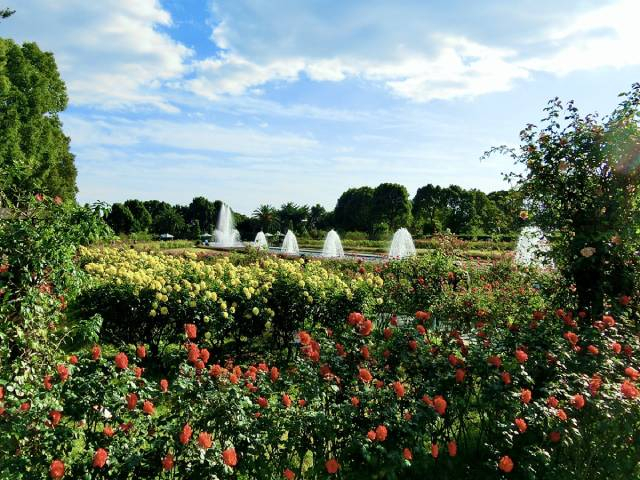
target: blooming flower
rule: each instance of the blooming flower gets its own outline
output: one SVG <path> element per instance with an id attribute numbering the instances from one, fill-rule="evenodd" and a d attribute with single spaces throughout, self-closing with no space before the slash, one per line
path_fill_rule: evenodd
<path id="1" fill-rule="evenodd" d="M 340 466 L 338 462 L 334 458 L 330 458 L 332 459 L 327 460 L 325 464 L 326 471 L 330 474 L 334 474 L 339 470 Z"/>
<path id="2" fill-rule="evenodd" d="M 527 429 L 528 426 L 525 420 L 521 418 L 516 418 L 514 422 L 520 432 L 520 433 L 524 433 Z"/>
<path id="3" fill-rule="evenodd" d="M 457 443 L 453 440 L 451 441 L 449 441 L 447 445 L 449 456 L 454 457 L 457 455 Z"/>
<path id="4" fill-rule="evenodd" d="M 498 465 L 500 469 L 501 470 L 506 473 L 508 473 L 512 471 L 514 466 L 514 464 L 510 457 L 505 455 L 499 460 L 499 464 Z"/>
<path id="5" fill-rule="evenodd" d="M 63 462 L 57 459 L 51 462 L 49 472 L 51 478 L 55 480 L 59 480 L 64 476 L 65 472 L 65 467 Z"/>
<path id="6" fill-rule="evenodd" d="M 188 339 L 195 339 L 197 336 L 197 329 L 196 325 L 191 323 L 188 323 L 184 325 L 184 327 L 185 333 Z"/>
<path id="7" fill-rule="evenodd" d="M 207 432 L 201 432 L 198 436 L 198 443 L 200 447 L 206 450 L 206 449 L 211 448 L 212 444 L 212 435 Z"/>
<path id="8" fill-rule="evenodd" d="M 283 472 L 283 477 L 287 480 L 294 480 L 295 478 L 295 473 L 291 470 L 287 468 Z"/>
<path id="9" fill-rule="evenodd" d="M 434 399 L 433 401 L 433 405 L 437 413 L 442 416 L 445 414 L 447 406 L 447 402 L 446 401 L 441 395 L 437 395 Z"/>
<path id="10" fill-rule="evenodd" d="M 92 465 L 96 468 L 103 468 L 106 463 L 108 457 L 108 453 L 105 449 L 101 448 L 98 448 L 94 454 Z"/>
<path id="11" fill-rule="evenodd" d="M 128 359 L 125 353 L 121 352 L 115 356 L 115 363 L 117 368 L 122 369 L 126 369 L 128 366 Z"/>
<path id="12" fill-rule="evenodd" d="M 523 403 L 527 404 L 531 401 L 532 393 L 529 389 L 522 389 L 521 392 L 521 396 L 520 396 Z"/>
<path id="13" fill-rule="evenodd" d="M 396 380 L 393 384 L 393 388 L 398 398 L 402 398 L 403 397 L 405 393 L 405 389 L 402 383 Z"/>
<path id="14" fill-rule="evenodd" d="M 376 428 L 375 433 L 377 442 L 378 441 L 382 441 L 386 440 L 388 433 L 388 431 L 385 425 L 380 425 Z"/>
<path id="15" fill-rule="evenodd" d="M 515 352 L 515 356 L 518 362 L 520 363 L 524 363 L 528 360 L 528 356 L 527 353 L 520 349 L 517 349 Z"/>
<path id="16" fill-rule="evenodd" d="M 92 358 L 93 360 L 97 360 L 100 358 L 101 354 L 101 350 L 100 346 L 96 345 L 95 344 L 92 348 Z"/>
<path id="17" fill-rule="evenodd" d="M 431 448 L 431 454 L 433 458 L 438 458 L 439 454 L 439 448 L 437 444 L 438 443 L 432 443 Z"/>
<path id="18" fill-rule="evenodd" d="M 163 470 L 167 471 L 172 469 L 174 466 L 174 459 L 173 455 L 169 454 L 167 454 L 162 460 L 162 466 Z"/>
<path id="19" fill-rule="evenodd" d="M 168 380 L 167 379 L 163 379 L 161 380 L 160 381 L 160 388 L 161 392 L 166 393 L 168 392 L 169 384 Z"/>
<path id="20" fill-rule="evenodd" d="M 373 378 L 371 374 L 368 370 L 364 368 L 360 368 L 359 371 L 359 379 L 365 383 L 369 383 Z"/>
<path id="21" fill-rule="evenodd" d="M 578 409 L 582 409 L 583 408 L 585 404 L 585 400 L 583 395 L 579 394 L 575 394 L 571 399 L 571 401 L 572 405 Z"/>
<path id="22" fill-rule="evenodd" d="M 593 247 L 585 247 L 580 250 L 580 253 L 583 257 L 588 258 L 592 256 L 596 253 L 596 249 Z"/>
<path id="23" fill-rule="evenodd" d="M 127 406 L 129 410 L 133 410 L 136 406 L 138 401 L 138 397 L 136 393 L 129 393 L 126 399 L 127 401 Z"/>
<path id="24" fill-rule="evenodd" d="M 185 424 L 182 429 L 179 436 L 180 444 L 181 442 L 184 446 L 188 443 L 191 438 L 193 430 L 192 429 L 189 424 Z"/>
<path id="25" fill-rule="evenodd" d="M 237 457 L 235 449 L 232 447 L 227 449 L 222 452 L 223 460 L 226 465 L 231 467 L 235 467 L 237 464 Z"/>
<path id="26" fill-rule="evenodd" d="M 408 448 L 404 448 L 403 452 L 403 456 L 406 460 L 410 461 L 413 459 L 411 450 Z"/>
<path id="27" fill-rule="evenodd" d="M 148 400 L 145 400 L 143 404 L 143 412 L 148 415 L 151 415 L 155 412 L 155 408 L 152 402 Z"/>

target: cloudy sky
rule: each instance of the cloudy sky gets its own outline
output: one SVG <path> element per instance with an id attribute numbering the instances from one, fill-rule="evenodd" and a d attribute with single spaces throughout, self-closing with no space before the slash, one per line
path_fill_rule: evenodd
<path id="1" fill-rule="evenodd" d="M 0 25 L 0 36 L 34 42 L 54 53 L 69 92 L 70 106 L 62 117 L 76 157 L 80 201 L 121 201 L 128 198 L 155 199 L 184 204 L 197 195 L 226 201 L 236 210 L 248 214 L 260 203 L 321 203 L 330 209 L 345 188 L 389 181 L 405 184 L 411 196 L 424 183 L 455 184 L 489 191 L 504 187 L 501 173 L 513 169 L 510 160 L 497 157 L 480 162 L 479 158 L 491 145 L 517 144 L 519 131 L 527 122 L 537 122 L 549 97 L 575 99 L 584 111 L 611 112 L 619 94 L 640 79 L 640 2 L 636 0 L 588 0 L 565 2 L 546 0 L 348 0 L 5 0 L 1 3 L 18 11 Z"/>

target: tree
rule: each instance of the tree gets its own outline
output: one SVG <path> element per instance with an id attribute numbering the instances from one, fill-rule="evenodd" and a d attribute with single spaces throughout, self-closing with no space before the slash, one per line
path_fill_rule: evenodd
<path id="1" fill-rule="evenodd" d="M 523 210 L 522 197 L 522 193 L 514 188 L 509 190 L 501 190 L 489 193 L 488 197 L 495 205 L 499 212 L 496 218 L 497 229 L 501 233 L 515 232 L 520 226 L 519 212 Z"/>
<path id="2" fill-rule="evenodd" d="M 282 205 L 278 213 L 279 221 L 282 228 L 287 229 L 293 229 L 300 232 L 305 228 L 304 224 L 307 220 L 309 213 L 309 209 L 306 205 L 300 206 L 292 202 L 287 203 Z"/>
<path id="3" fill-rule="evenodd" d="M 198 221 L 200 228 L 206 232 L 212 233 L 212 232 L 215 227 L 219 206 L 217 209 L 215 203 L 210 201 L 204 197 L 200 196 L 194 198 L 186 209 L 185 221 L 188 223 L 192 223 Z"/>
<path id="4" fill-rule="evenodd" d="M 329 226 L 326 224 L 327 216 L 327 212 L 325 208 L 320 204 L 316 204 L 310 208 L 308 221 L 308 225 L 310 229 L 319 229 L 326 228 Z"/>
<path id="5" fill-rule="evenodd" d="M 41 192 L 60 196 L 66 199 L 74 199 L 76 191 L 76 170 L 73 156 L 69 149 L 69 138 L 64 135 L 58 114 L 66 108 L 68 99 L 65 86 L 59 75 L 53 55 L 40 50 L 35 43 L 26 43 L 20 46 L 10 40 L 0 39 L 0 135 L 0 189 L 13 198 L 20 192 Z M 3 17 L 8 13 L 3 10 Z"/>
<path id="6" fill-rule="evenodd" d="M 267 204 L 263 204 L 253 211 L 253 217 L 256 221 L 260 228 L 266 233 L 275 233 L 279 227 L 278 210 L 274 207 Z"/>
<path id="7" fill-rule="evenodd" d="M 134 216 L 127 206 L 121 203 L 114 203 L 111 208 L 111 210 L 105 220 L 116 233 L 123 233 L 128 234 L 132 232 L 136 223 Z"/>
<path id="8" fill-rule="evenodd" d="M 147 231 L 150 227 L 152 222 L 152 218 L 150 214 L 145 207 L 143 203 L 139 200 L 128 200 L 124 202 L 124 206 L 129 209 L 134 219 L 134 223 L 132 227 L 132 231 L 137 232 L 143 232 Z"/>
<path id="9" fill-rule="evenodd" d="M 441 222 L 437 221 L 437 214 L 442 211 L 446 204 L 446 198 L 442 188 L 437 185 L 427 184 L 426 186 L 420 187 L 417 191 L 412 204 L 412 214 L 416 223 L 422 223 L 423 229 L 423 233 L 428 234 L 432 234 L 441 230 L 442 226 Z"/>
<path id="10" fill-rule="evenodd" d="M 351 188 L 341 194 L 337 202 L 334 212 L 336 226 L 345 231 L 361 231 L 365 232 L 371 230 L 372 220 L 371 216 L 372 208 L 373 189 L 368 186 L 357 188 Z"/>
<path id="11" fill-rule="evenodd" d="M 393 230 L 402 227 L 408 227 L 411 221 L 411 203 L 406 188 L 402 185 L 391 183 L 382 183 L 375 188 L 372 198 L 372 211 L 373 223 L 385 223 Z"/>
<path id="12" fill-rule="evenodd" d="M 183 217 L 178 212 L 174 207 L 161 212 L 153 221 L 152 229 L 159 234 L 169 233 L 175 237 L 182 237 L 189 234 L 187 233 L 188 228 Z"/>
<path id="13" fill-rule="evenodd" d="M 593 319 L 599 320 L 603 312 L 623 295 L 631 295 L 636 287 L 633 271 L 638 268 L 637 250 L 640 246 L 640 137 L 640 83 L 636 83 L 614 112 L 602 121 L 595 115 L 581 116 L 572 101 L 565 105 L 557 98 L 549 102 L 541 128 L 529 124 L 521 133 L 521 146 L 519 151 L 502 146 L 494 149 L 487 154 L 497 151 L 509 154 L 524 167 L 524 172 L 509 175 L 523 194 L 532 222 L 542 229 L 551 242 L 550 255 L 558 269 L 575 289 L 577 307 L 587 313 L 585 320 L 589 326 Z"/>
<path id="14" fill-rule="evenodd" d="M 473 194 L 456 185 L 452 185 L 442 190 L 445 200 L 445 213 L 444 226 L 453 233 L 460 234 L 471 233 L 476 214 L 474 206 Z"/>

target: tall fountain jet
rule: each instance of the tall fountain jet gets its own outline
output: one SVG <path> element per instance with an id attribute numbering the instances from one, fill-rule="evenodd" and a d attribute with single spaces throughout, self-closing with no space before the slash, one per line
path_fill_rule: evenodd
<path id="1" fill-rule="evenodd" d="M 235 228 L 235 223 L 233 213 L 227 204 L 222 204 L 218 217 L 216 228 L 214 232 L 215 245 L 222 247 L 233 247 L 242 246 L 239 232 Z"/>
<path id="2" fill-rule="evenodd" d="M 332 229 L 327 234 L 325 239 L 323 248 L 322 252 L 322 256 L 326 258 L 340 258 L 344 257 L 344 251 L 339 236 L 336 231 Z"/>
<path id="3" fill-rule="evenodd" d="M 394 234 L 388 254 L 389 257 L 399 259 L 417 255 L 416 254 L 416 249 L 410 232 L 405 228 L 400 228 Z"/>
<path id="4" fill-rule="evenodd" d="M 283 240 L 281 248 L 281 252 L 285 254 L 292 255 L 299 255 L 299 249 L 296 236 L 291 230 L 288 230 Z"/>
<path id="5" fill-rule="evenodd" d="M 268 249 L 268 243 L 265 235 L 263 231 L 260 231 L 256 236 L 254 242 L 254 247 L 258 249 Z"/>

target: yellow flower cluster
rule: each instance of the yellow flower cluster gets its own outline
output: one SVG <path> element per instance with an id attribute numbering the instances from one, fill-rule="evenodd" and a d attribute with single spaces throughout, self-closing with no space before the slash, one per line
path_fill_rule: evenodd
<path id="1" fill-rule="evenodd" d="M 352 301 L 356 292 L 365 292 L 379 305 L 382 301 L 381 289 L 384 281 L 379 276 L 369 273 L 348 277 L 342 273 L 328 270 L 317 260 L 303 262 L 269 257 L 248 265 L 236 265 L 223 256 L 200 262 L 193 253 L 180 257 L 156 253 L 141 252 L 132 249 L 83 247 L 80 252 L 85 269 L 97 284 L 126 285 L 137 295 L 151 292 L 152 300 L 149 306 L 149 316 L 172 315 L 172 309 L 191 309 L 195 313 L 201 312 L 206 323 L 212 315 L 224 318 L 251 318 L 261 316 L 267 320 L 276 315 L 271 306 L 282 303 L 276 297 L 286 296 L 289 303 L 297 301 L 301 304 L 310 306 L 317 302 L 326 302 L 335 297 L 343 297 Z"/>

